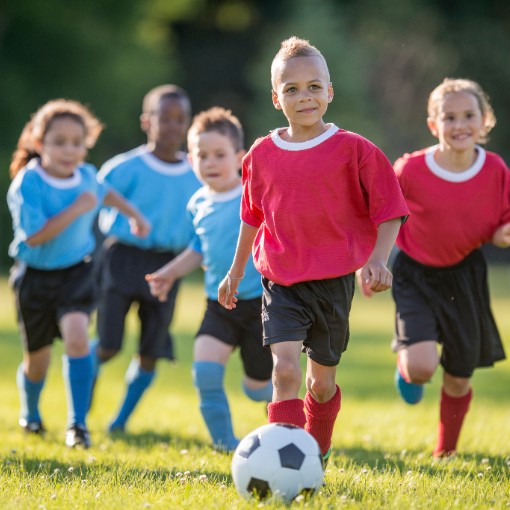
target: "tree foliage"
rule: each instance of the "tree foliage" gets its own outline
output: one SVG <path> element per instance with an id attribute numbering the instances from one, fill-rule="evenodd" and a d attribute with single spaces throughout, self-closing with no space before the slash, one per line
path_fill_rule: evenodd
<path id="1" fill-rule="evenodd" d="M 176 82 L 189 91 L 195 112 L 217 104 L 232 109 L 245 125 L 247 144 L 286 121 L 271 105 L 269 67 L 281 40 L 294 34 L 308 39 L 324 53 L 329 65 L 336 96 L 327 114 L 327 120 L 364 135 L 379 145 L 393 160 L 404 152 L 435 143 L 426 127 L 426 103 L 429 92 L 446 76 L 477 79 L 492 98 L 499 122 L 487 147 L 510 161 L 510 149 L 506 142 L 510 137 L 510 65 L 510 2 L 503 0 L 468 2 L 457 0 L 195 0 L 68 0 L 32 0 L 28 2 L 5 0 L 0 7 L 0 156 L 4 170 L 0 175 L 0 191 L 4 197 L 8 184 L 8 162 L 20 132 L 29 115 L 47 99 L 67 96 L 87 103 L 108 127 L 89 157 L 98 166 L 108 157 L 144 141 L 138 125 L 141 100 L 147 89 L 164 82 Z M 10 219 L 4 204 L 0 208 L 0 266 L 9 264 L 5 251 L 11 238 Z"/>

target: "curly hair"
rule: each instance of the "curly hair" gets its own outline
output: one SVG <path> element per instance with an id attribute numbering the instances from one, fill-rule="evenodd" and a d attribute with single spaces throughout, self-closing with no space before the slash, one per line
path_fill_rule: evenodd
<path id="1" fill-rule="evenodd" d="M 32 158 L 40 156 L 36 148 L 37 142 L 41 143 L 52 124 L 56 119 L 68 118 L 72 119 L 82 125 L 85 131 L 85 146 L 89 149 L 93 147 L 103 128 L 102 124 L 96 116 L 85 106 L 77 101 L 65 99 L 56 99 L 47 102 L 34 113 L 29 122 L 26 123 L 18 140 L 16 149 L 13 154 L 10 166 L 10 174 L 12 179 Z"/>

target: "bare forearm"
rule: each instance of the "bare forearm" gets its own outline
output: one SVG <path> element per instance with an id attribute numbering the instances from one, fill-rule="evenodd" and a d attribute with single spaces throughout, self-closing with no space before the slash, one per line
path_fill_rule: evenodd
<path id="1" fill-rule="evenodd" d="M 251 255 L 253 243 L 255 239 L 258 229 L 243 222 L 241 224 L 235 255 L 229 272 L 232 277 L 239 277 L 243 275 L 247 263 Z"/>
<path id="2" fill-rule="evenodd" d="M 177 279 L 181 278 L 198 268 L 199 268 L 202 262 L 203 258 L 201 254 L 189 248 L 187 248 L 174 259 L 161 268 L 158 272 L 163 275 L 167 273 L 170 273 Z"/>
<path id="3" fill-rule="evenodd" d="M 139 211 L 127 200 L 124 197 L 114 190 L 110 189 L 104 198 L 103 202 L 104 206 L 113 207 L 117 209 L 127 217 L 134 217 L 138 215 Z"/>
<path id="4" fill-rule="evenodd" d="M 381 223 L 378 228 L 377 239 L 373 251 L 368 260 L 376 260 L 381 261 L 385 264 L 387 264 L 391 251 L 393 247 L 400 228 L 401 222 L 400 218 L 397 218 Z"/>

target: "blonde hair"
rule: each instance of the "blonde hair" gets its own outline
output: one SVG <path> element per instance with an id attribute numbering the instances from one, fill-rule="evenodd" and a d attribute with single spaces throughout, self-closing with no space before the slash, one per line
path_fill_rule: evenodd
<path id="1" fill-rule="evenodd" d="M 36 146 L 37 142 L 42 143 L 46 134 L 50 128 L 52 123 L 57 119 L 68 118 L 72 119 L 83 126 L 85 133 L 85 146 L 89 149 L 93 147 L 103 128 L 102 124 L 96 116 L 85 106 L 77 101 L 64 99 L 56 99 L 48 102 L 38 109 L 32 116 L 30 120 L 24 127 L 17 144 L 17 147 L 13 154 L 10 166 L 10 174 L 12 178 L 33 158 L 40 155 L 37 151 Z"/>
<path id="2" fill-rule="evenodd" d="M 325 65 L 329 77 L 329 71 L 326 60 L 320 51 L 307 40 L 293 36 L 281 42 L 282 43 L 279 50 L 273 59 L 271 66 L 271 82 L 274 89 L 275 78 L 278 68 L 281 63 L 296 57 L 319 57 Z"/>
<path id="3" fill-rule="evenodd" d="M 479 142 L 484 144 L 488 139 L 488 135 L 496 123 L 496 119 L 493 108 L 490 103 L 490 99 L 478 83 L 472 80 L 459 78 L 445 78 L 442 83 L 435 88 L 429 96 L 427 109 L 428 117 L 434 119 L 438 116 L 439 106 L 447 93 L 466 92 L 472 94 L 475 98 L 481 111 L 484 122 Z"/>
<path id="4" fill-rule="evenodd" d="M 215 131 L 225 136 L 229 137 L 232 142 L 236 152 L 242 150 L 244 146 L 244 135 L 242 126 L 237 117 L 232 114 L 231 110 L 227 110 L 221 107 L 214 107 L 201 112 L 194 117 L 190 128 L 188 132 L 188 150 L 191 151 L 194 137 L 202 133 L 207 132 Z"/>

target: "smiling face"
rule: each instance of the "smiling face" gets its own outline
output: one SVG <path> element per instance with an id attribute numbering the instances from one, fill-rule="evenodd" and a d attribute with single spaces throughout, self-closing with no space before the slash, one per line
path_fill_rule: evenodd
<path id="1" fill-rule="evenodd" d="M 222 192 L 230 190 L 239 185 L 241 181 L 239 171 L 245 150 L 237 151 L 232 140 L 218 131 L 204 131 L 192 136 L 189 140 L 190 151 L 189 155 L 192 166 L 199 179 L 216 192 Z"/>
<path id="2" fill-rule="evenodd" d="M 333 97 L 333 89 L 329 79 L 329 73 L 325 63 L 320 56 L 300 56 L 281 61 L 276 67 L 274 72 L 272 97 L 275 108 L 282 110 L 289 123 L 289 139 L 297 141 L 311 139 L 323 133 L 326 129 L 323 117 Z"/>
<path id="3" fill-rule="evenodd" d="M 474 150 L 476 145 L 483 136 L 484 120 L 479 103 L 475 96 L 468 92 L 451 92 L 444 95 L 442 100 L 438 105 L 437 112 L 434 118 L 429 117 L 428 121 L 428 125 L 433 135 L 439 139 L 439 143 L 441 151 L 449 151 L 457 153 L 466 153 Z"/>
<path id="4" fill-rule="evenodd" d="M 50 122 L 42 141 L 38 143 L 38 149 L 41 159 L 41 165 L 46 172 L 50 175 L 57 178 L 67 178 L 73 175 L 75 168 L 84 161 L 87 153 L 86 142 L 85 143 L 86 134 L 84 125 L 71 117 L 62 117 L 54 119 Z"/>

